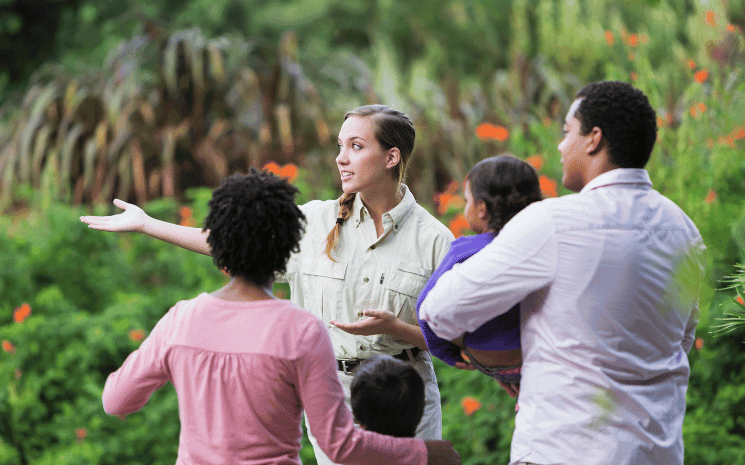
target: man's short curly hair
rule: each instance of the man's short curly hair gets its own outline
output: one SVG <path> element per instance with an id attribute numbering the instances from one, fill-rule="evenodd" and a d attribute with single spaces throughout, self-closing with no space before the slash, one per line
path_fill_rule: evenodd
<path id="1" fill-rule="evenodd" d="M 299 251 L 299 242 L 304 230 L 305 216 L 293 200 L 299 190 L 285 180 L 272 174 L 251 168 L 247 175 L 235 174 L 225 179 L 221 185 L 213 191 L 209 206 L 210 210 L 202 230 L 209 230 L 208 242 L 215 265 L 233 277 L 240 277 L 265 288 L 271 283 L 275 272 L 284 273 L 291 253 Z"/>
<path id="2" fill-rule="evenodd" d="M 648 162 L 657 137 L 657 129 L 656 114 L 647 97 L 639 90 L 624 82 L 612 81 L 604 81 L 588 84 L 577 92 L 576 97 L 582 99 L 575 115 L 581 125 L 581 133 L 586 135 L 595 127 L 600 128 L 607 144 L 610 160 L 621 168 L 643 168 Z"/>

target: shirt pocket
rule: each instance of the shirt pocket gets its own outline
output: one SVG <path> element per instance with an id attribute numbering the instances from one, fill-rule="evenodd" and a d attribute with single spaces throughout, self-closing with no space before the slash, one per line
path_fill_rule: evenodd
<path id="1" fill-rule="evenodd" d="M 347 267 L 347 262 L 336 263 L 324 257 L 319 257 L 315 259 L 304 259 L 300 269 L 300 283 L 302 290 L 304 308 L 320 318 L 325 322 L 339 318 L 343 305 L 342 300 L 344 283 Z"/>
<path id="2" fill-rule="evenodd" d="M 416 302 L 421 291 L 432 272 L 416 264 L 401 262 L 389 273 L 389 279 L 385 282 L 386 296 L 388 307 L 400 320 L 412 324 L 418 324 L 418 318 L 416 314 Z"/>

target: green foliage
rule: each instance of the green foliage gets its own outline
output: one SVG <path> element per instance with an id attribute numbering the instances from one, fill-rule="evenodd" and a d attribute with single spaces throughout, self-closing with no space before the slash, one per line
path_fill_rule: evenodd
<path id="1" fill-rule="evenodd" d="M 684 431 L 686 463 L 727 464 L 745 462 L 745 381 L 743 377 L 745 325 L 737 325 L 720 335 L 718 325 L 745 310 L 735 299 L 745 291 L 739 280 L 733 290 L 722 279 L 736 274 L 735 264 L 745 262 L 745 54 L 743 0 L 705 3 L 686 0 L 598 1 L 447 0 L 438 8 L 421 8 L 421 2 L 379 0 L 363 2 L 315 1 L 156 0 L 145 3 L 82 0 L 57 14 L 55 65 L 40 68 L 26 88 L 0 72 L 0 89 L 24 87 L 26 99 L 6 106 L 0 120 L 0 185 L 14 200 L 12 213 L 0 220 L 0 339 L 15 347 L 0 354 L 0 464 L 93 463 L 111 464 L 174 463 L 178 432 L 175 392 L 164 387 L 142 411 L 122 421 L 104 414 L 99 401 L 105 379 L 137 345 L 128 331 L 149 330 L 174 302 L 220 287 L 225 280 L 207 258 L 137 235 L 117 236 L 89 231 L 77 219 L 84 209 L 60 204 L 106 200 L 115 195 L 143 204 L 149 214 L 169 222 L 183 221 L 176 198 L 188 204 L 197 226 L 206 217 L 210 188 L 229 173 L 269 161 L 298 164 L 299 202 L 338 197 L 332 138 L 344 112 L 360 104 L 377 101 L 393 104 L 411 115 L 417 128 L 417 144 L 407 180 L 419 201 L 435 213 L 433 198 L 453 180 L 460 183 L 475 161 L 507 150 L 524 159 L 538 154 L 543 162 L 539 172 L 547 181 L 560 179 L 561 167 L 556 149 L 565 112 L 581 84 L 597 79 L 624 79 L 644 91 L 659 114 L 659 139 L 648 168 L 654 187 L 680 206 L 696 223 L 707 246 L 707 274 L 702 289 L 698 338 L 689 358 L 691 366 Z M 444 437 L 453 441 L 466 464 L 507 463 L 514 420 L 514 403 L 486 377 L 435 364 L 443 398 Z M 506 138 L 474 137 L 483 122 L 504 127 Z M 23 323 L 13 322 L 13 311 L 27 302 L 33 312 Z M 467 416 L 461 403 L 466 396 L 479 400 L 481 408 Z M 461 211 L 456 202 L 439 217 L 447 223 Z M 314 463 L 312 450 L 304 437 L 303 463 Z M 85 207 L 103 215 L 112 208 L 101 204 Z M 30 56 L 25 69 L 34 69 L 38 59 Z M 166 188 L 166 172 L 177 187 Z M 275 290 L 288 295 L 286 284 Z"/>

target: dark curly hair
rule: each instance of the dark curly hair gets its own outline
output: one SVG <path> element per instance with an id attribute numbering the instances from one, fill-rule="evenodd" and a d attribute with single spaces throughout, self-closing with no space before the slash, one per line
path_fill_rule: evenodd
<path id="1" fill-rule="evenodd" d="M 497 234 L 507 222 L 519 212 L 531 203 L 542 200 L 539 179 L 535 169 L 525 161 L 516 158 L 509 154 L 504 154 L 485 159 L 479 162 L 472 168 L 467 177 L 472 196 L 476 199 L 484 201 L 489 215 L 488 227 Z"/>
<path id="2" fill-rule="evenodd" d="M 604 81 L 588 84 L 577 92 L 576 98 L 582 98 L 575 116 L 580 121 L 582 134 L 586 135 L 595 127 L 600 128 L 606 143 L 611 162 L 622 168 L 643 168 L 648 162 L 657 137 L 657 127 L 656 114 L 647 97 L 639 90 L 624 82 L 612 81 Z"/>
<path id="3" fill-rule="evenodd" d="M 425 396 L 423 379 L 411 364 L 394 358 L 388 355 L 377 355 L 367 359 L 355 371 L 355 375 L 350 387 L 351 395 L 351 407 L 356 420 L 368 430 L 396 437 L 414 437 L 416 430 L 424 411 Z"/>
<path id="4" fill-rule="evenodd" d="M 221 185 L 213 191 L 209 206 L 210 210 L 202 230 L 209 230 L 208 242 L 215 265 L 233 277 L 240 277 L 265 288 L 271 283 L 275 272 L 284 273 L 291 253 L 299 251 L 299 242 L 304 230 L 305 217 L 293 199 L 299 190 L 285 180 L 271 174 L 252 168 L 247 175 L 235 174 L 225 179 Z"/>

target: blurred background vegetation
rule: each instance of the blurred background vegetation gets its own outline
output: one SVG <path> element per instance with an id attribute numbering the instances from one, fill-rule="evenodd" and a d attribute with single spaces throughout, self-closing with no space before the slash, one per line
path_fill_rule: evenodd
<path id="1" fill-rule="evenodd" d="M 563 118 L 575 92 L 585 83 L 605 79 L 625 80 L 646 92 L 658 114 L 659 140 L 648 168 L 655 188 L 680 205 L 699 227 L 709 250 L 709 268 L 701 303 L 702 314 L 694 350 L 685 424 L 686 464 L 745 464 L 745 327 L 737 326 L 712 334 L 729 314 L 741 319 L 745 303 L 727 283 L 745 260 L 745 0 L 490 0 L 397 1 L 281 0 L 104 1 L 100 0 L 1 0 L 0 5 L 0 335 L 0 464 L 174 464 L 178 433 L 177 410 L 173 388 L 163 388 L 141 412 L 121 421 L 103 414 L 99 399 L 106 375 L 117 368 L 173 303 L 219 287 L 225 279 L 206 258 L 136 235 L 115 236 L 87 230 L 76 218 L 85 213 L 109 214 L 114 197 L 141 204 L 152 216 L 196 226 L 204 217 L 211 188 L 230 173 L 257 165 L 291 178 L 301 190 L 301 201 L 334 198 L 340 193 L 334 141 L 345 111 L 375 101 L 404 110 L 416 122 L 417 145 L 407 181 L 418 200 L 458 234 L 463 233 L 461 180 L 476 161 L 507 150 L 538 168 L 545 196 L 563 195 L 557 149 Z M 487 378 L 437 364 L 444 411 L 444 437 L 453 441 L 467 464 L 508 463 L 515 404 Z M 303 462 L 314 463 L 312 451 L 304 439 Z"/>

